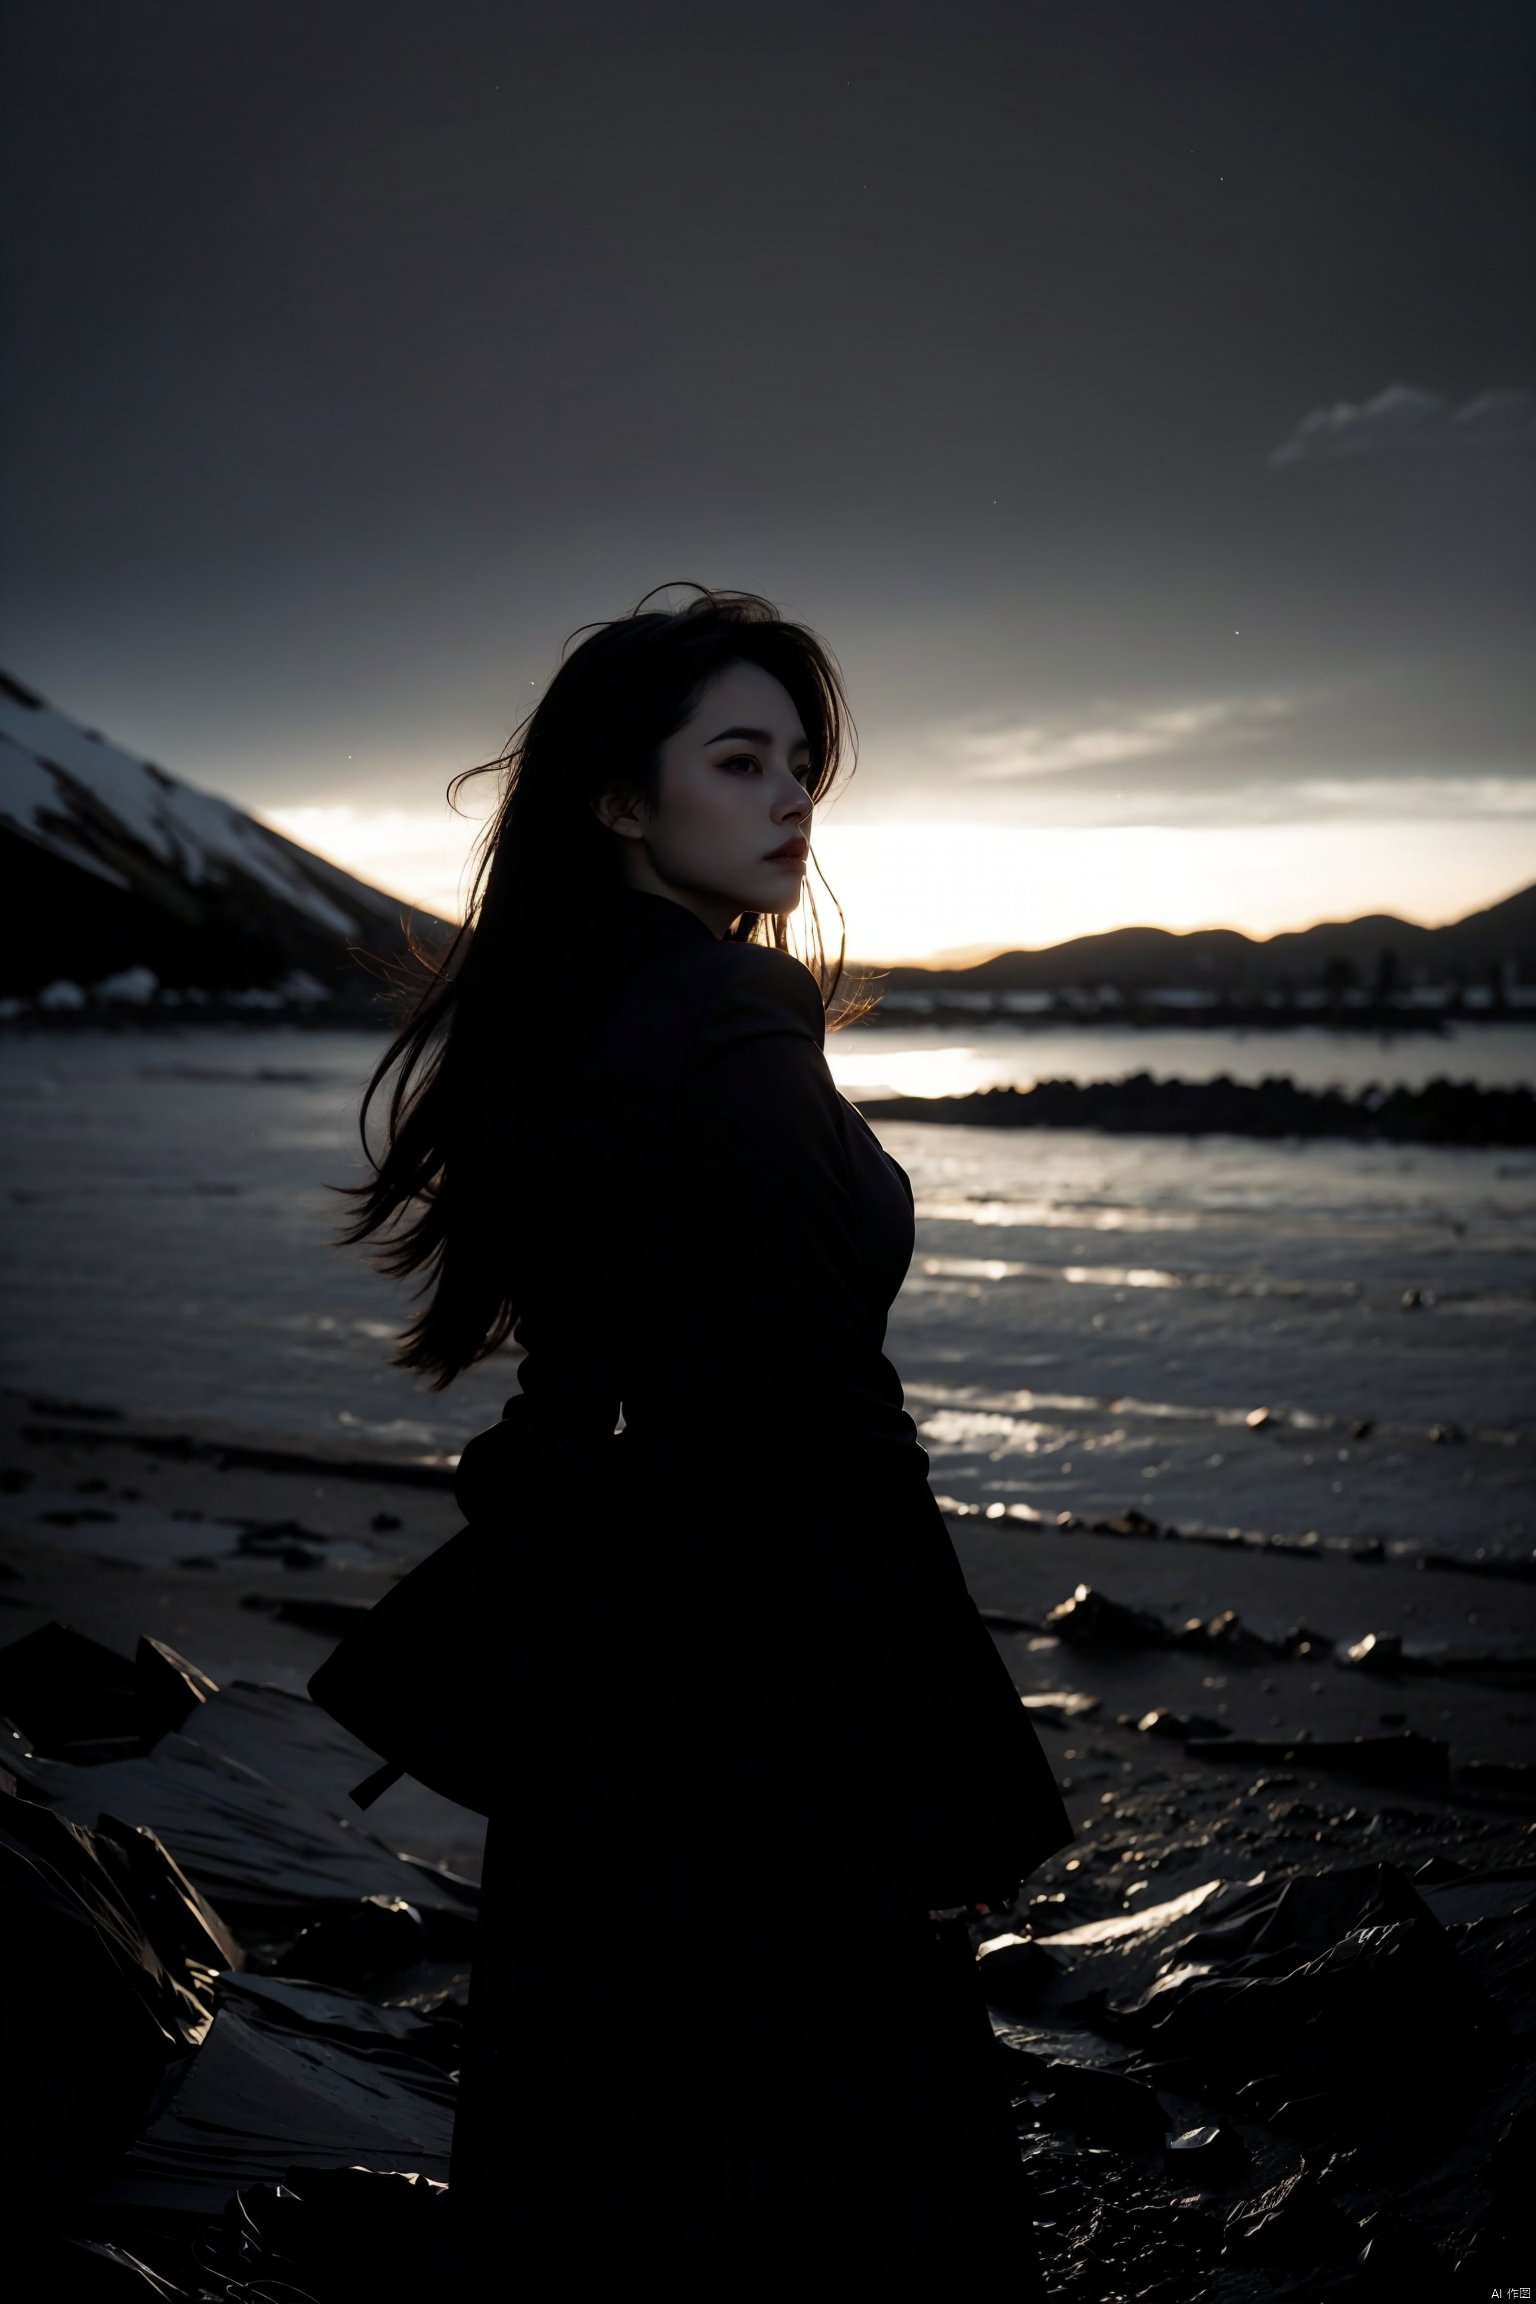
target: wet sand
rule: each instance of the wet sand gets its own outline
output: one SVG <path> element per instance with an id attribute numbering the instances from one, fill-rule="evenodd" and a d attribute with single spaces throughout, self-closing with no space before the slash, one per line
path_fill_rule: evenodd
<path id="1" fill-rule="evenodd" d="M 424 1487 L 402 1479 L 398 1465 L 384 1463 L 372 1480 L 226 1464 L 211 1433 L 195 1437 L 212 1455 L 167 1455 L 134 1439 L 177 1438 L 169 1426 L 135 1421 L 131 1435 L 90 1419 L 58 1414 L 60 1404 L 0 1394 L 0 1636 L 7 1641 L 53 1619 L 128 1654 L 141 1634 L 166 1642 L 222 1686 L 237 1680 L 268 1683 L 299 1694 L 340 1631 L 285 1622 L 276 1611 L 291 1601 L 369 1607 L 395 1579 L 463 1525 L 445 1479 Z M 484 1821 L 403 1779 L 367 1812 L 370 1829 L 478 1881 Z M 368 1773 L 370 1755 L 358 1745 L 359 1776 Z"/>
<path id="2" fill-rule="evenodd" d="M 1092 1734 L 1128 1785 L 1168 1776 L 1172 1738 L 1133 1726 L 1152 1709 L 1205 1715 L 1237 1737 L 1344 1738 L 1407 1731 L 1448 1744 L 1452 1781 L 1434 1795 L 1448 1844 L 1474 1820 L 1468 1799 L 1494 1795 L 1466 1772 L 1532 1762 L 1536 1706 L 1536 1580 L 1504 1556 L 1503 1573 L 1451 1565 L 1435 1570 L 1326 1547 L 1180 1539 L 1130 1509 L 1118 1534 L 1019 1519 L 953 1504 L 945 1516 L 968 1582 L 1023 1696 L 1067 1688 L 1096 1700 Z M 397 1577 L 462 1525 L 447 1473 L 317 1447 L 309 1465 L 250 1466 L 220 1455 L 218 1433 L 178 1434 L 165 1425 L 116 1425 L 11 1391 L 0 1395 L 0 1554 L 9 1573 L 0 1594 L 11 1638 L 52 1616 L 118 1648 L 146 1633 L 175 1647 L 217 1680 L 257 1679 L 300 1691 L 336 1633 L 281 1618 L 288 1604 L 370 1605 Z M 1046 1621 L 1082 1585 L 1125 1608 L 1152 1612 L 1170 1630 L 1235 1609 L 1240 1620 L 1203 1650 L 1088 1636 L 1072 1624 Z M 480 1835 L 460 1810 L 399 1785 L 369 1815 L 420 1832 L 472 1869 Z M 1080 1834 L 1100 1828 L 1097 1776 L 1071 1737 L 1050 1747 L 1067 1790 L 1095 1789 L 1072 1809 Z M 1405 1667 L 1342 1665 L 1334 1650 L 1375 1636 L 1405 1643 Z M 1296 1629 L 1315 1635 L 1302 1653 L 1240 1653 L 1245 1631 L 1277 1645 Z M 1228 1784 L 1232 1773 L 1209 1764 L 1186 1771 L 1192 1793 Z M 1099 1872 L 1087 1844 L 1074 1852 L 1085 1875 Z M 1518 1793 L 1502 1791 L 1488 1813 L 1501 1816 Z M 1131 1885 L 1098 1876 L 1102 1893 Z"/>
<path id="3" fill-rule="evenodd" d="M 1536 1713 L 1536 1588 L 1519 1566 L 1434 1568 L 1331 1550 L 1171 1540 L 1135 1511 L 1099 1526 L 1042 1524 L 959 1507 L 947 1519 L 969 1582 L 1066 1792 L 1077 1838 L 1026 1882 L 1014 1909 L 972 1924 L 982 1959 L 1017 1964 L 1025 1945 L 1070 1968 L 1092 1942 L 1044 1944 L 1104 1922 L 1111 1946 L 1134 1941 L 1122 1926 L 1192 1890 L 1386 1869 L 1413 1882 L 1525 1872 L 1536 1864 L 1532 1721 Z M 220 1684 L 255 1681 L 299 1693 L 335 1635 L 325 1610 L 365 1605 L 461 1524 L 442 1468 L 360 1463 L 335 1449 L 259 1466 L 222 1456 L 212 1431 L 186 1445 L 142 1418 L 118 1423 L 13 1391 L 0 1398 L 0 1641 L 57 1619 L 129 1656 L 141 1634 L 163 1641 Z M 1038 2170 L 1042 2247 L 1054 2290 L 1075 2294 L 1259 2296 L 1342 2294 L 1373 2231 L 1382 2271 L 1405 2219 L 1455 2293 L 1486 2293 L 1477 2230 L 1508 2246 L 1473 2166 L 1445 2172 L 1471 2132 L 1494 2157 L 1531 2086 L 1502 2075 L 1460 2114 L 1427 2190 L 1425 2168 L 1287 2134 L 1284 2101 L 1255 2100 L 1224 2115 L 1246 2139 L 1244 2172 L 1177 2182 L 1170 2153 L 1154 2183 L 1064 2111 L 1070 2074 L 1127 2065 L 1078 2000 L 1015 1976 L 993 2021 L 1016 2065 L 1022 2149 Z M 368 1810 L 367 1830 L 393 1848 L 476 1881 L 484 1835 L 481 1821 L 405 1780 Z M 1212 2092 L 1182 2097 L 1171 2065 L 1160 2093 L 1164 2120 L 1210 2117 Z M 1186 2215 L 1186 2254 L 1146 2236 Z M 1433 2027 L 1441 2012 L 1412 2005 L 1403 2022 Z M 1519 2040 L 1529 2017 L 1516 1992 L 1507 2013 Z M 357 1746 L 358 1778 L 374 1758 Z"/>

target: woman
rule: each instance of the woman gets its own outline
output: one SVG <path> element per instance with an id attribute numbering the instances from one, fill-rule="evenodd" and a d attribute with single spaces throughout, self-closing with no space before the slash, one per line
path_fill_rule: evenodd
<path id="1" fill-rule="evenodd" d="M 511 1594 L 495 1697 L 498 1746 L 450 2187 L 467 2283 L 496 2271 L 711 2279 L 726 2295 L 805 2272 L 1006 2276 L 1014 2295 L 1043 2294 L 1004 2081 L 976 1978 L 966 1910 L 1007 1909 L 1025 1875 L 1073 1835 L 1034 1732 L 967 1592 L 883 1336 L 914 1247 L 911 1184 L 833 1083 L 823 1053 L 825 1010 L 842 974 L 790 954 L 815 812 L 837 776 L 847 716 L 837 667 L 820 641 L 755 596 L 700 592 L 681 613 L 641 612 L 601 625 L 562 663 L 515 745 L 463 930 L 369 1087 L 404 1053 L 387 1150 L 349 1239 L 418 1211 L 381 1260 L 397 1274 L 429 1266 L 435 1286 L 396 1360 L 444 1385 L 516 1330 L 519 1392 L 462 1454 L 454 1493 L 467 1521 L 504 1536 Z M 433 1062 L 407 1107 L 404 1080 L 429 1046 Z"/>

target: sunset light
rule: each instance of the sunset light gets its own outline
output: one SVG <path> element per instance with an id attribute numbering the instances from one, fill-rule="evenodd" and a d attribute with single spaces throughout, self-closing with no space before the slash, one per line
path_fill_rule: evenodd
<path id="1" fill-rule="evenodd" d="M 957 822 L 844 823 L 834 814 L 813 837 L 815 858 L 846 919 L 849 959 L 877 965 L 938 960 L 959 965 L 1004 949 L 1040 947 L 1125 926 L 1228 927 L 1262 937 L 1325 919 L 1381 912 L 1434 925 L 1505 894 L 1517 836 L 1521 862 L 1531 853 L 1528 825 L 1473 816 L 1462 822 L 1365 822 L 1248 826 L 1095 825 L 1081 828 Z M 469 888 L 471 847 L 481 819 L 435 809 L 338 805 L 261 810 L 262 821 L 376 886 L 457 922 Z M 831 897 L 812 872 L 806 883 L 817 897 L 827 944 L 836 947 L 838 923 Z"/>

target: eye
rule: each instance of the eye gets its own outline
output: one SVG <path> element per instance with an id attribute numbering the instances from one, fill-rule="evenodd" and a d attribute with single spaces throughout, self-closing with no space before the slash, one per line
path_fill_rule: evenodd
<path id="1" fill-rule="evenodd" d="M 742 754 L 730 756 L 719 763 L 722 768 L 730 769 L 743 764 L 761 770 L 761 762 L 753 755 Z M 808 791 L 814 780 L 815 770 L 808 760 L 801 768 L 795 771 L 798 780 Z"/>

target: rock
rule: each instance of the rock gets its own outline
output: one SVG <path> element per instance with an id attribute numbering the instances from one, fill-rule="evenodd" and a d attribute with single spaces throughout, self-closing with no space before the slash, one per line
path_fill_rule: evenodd
<path id="1" fill-rule="evenodd" d="M 1052 2109 L 1083 2137 L 1132 2152 L 1162 2149 L 1168 2124 L 1154 2091 L 1144 2083 L 1115 2072 L 1054 2061 L 1046 2066 L 1046 2084 L 1051 2091 Z"/>
<path id="2" fill-rule="evenodd" d="M 1222 1722 L 1199 1714 L 1182 1715 L 1157 1707 L 1131 1722 L 1129 1715 L 1126 1720 L 1142 1733 L 1182 1740 L 1192 1737 L 1209 1738 L 1225 1736 L 1230 1732 Z"/>
<path id="3" fill-rule="evenodd" d="M 446 2182 L 455 2095 L 453 2081 L 435 2062 L 413 2052 L 408 2024 L 387 2038 L 368 2002 L 331 1988 L 306 2004 L 303 1986 L 291 1985 L 281 1998 L 216 1981 L 213 2028 L 175 2090 L 95 2196 L 95 2212 L 218 2216 L 238 2186 L 361 2167 L 381 2172 L 405 2170 Z M 348 2002 L 356 2006 L 356 2022 L 347 2022 Z"/>
<path id="4" fill-rule="evenodd" d="M 1206 2123 L 1169 2136 L 1164 2143 L 1170 2182 L 1181 2189 L 1191 2183 L 1203 2186 L 1219 2186 L 1244 2173 L 1250 2164 L 1250 2157 L 1237 2132 L 1223 2123 Z"/>
<path id="5" fill-rule="evenodd" d="M 1229 1607 L 1207 1620 L 1191 1617 L 1171 1638 L 1171 1644 L 1182 1649 L 1217 1650 L 1236 1657 L 1270 1655 L 1282 1652 L 1280 1643 L 1268 1639 L 1243 1625 L 1237 1611 Z"/>
<path id="6" fill-rule="evenodd" d="M 143 1749 L 136 1675 L 133 1662 L 69 1626 L 52 1620 L 0 1649 L 0 1710 L 20 1727 L 38 1752 L 83 1763 L 99 1758 L 117 1758 Z"/>
<path id="7" fill-rule="evenodd" d="M 107 1762 L 148 1752 L 162 1734 L 180 1726 L 216 1688 L 216 1683 L 163 1642 L 141 1637 L 132 1660 L 56 1620 L 42 1626 L 0 1650 L 0 1709 L 22 1730 L 37 1753 L 79 1765 Z"/>
<path id="8" fill-rule="evenodd" d="M 80 1822 L 92 1819 L 102 1810 L 149 1825 L 196 1887 L 248 1942 L 254 1937 L 286 1944 L 325 1910 L 347 1910 L 367 1895 L 398 1897 L 418 1907 L 445 1952 L 467 1942 L 476 1895 L 471 1885 L 425 1866 L 414 1866 L 358 1823 L 348 1823 L 200 1739 L 178 1733 L 164 1737 L 152 1753 L 99 1766 L 72 1766 L 36 1757 L 10 1762 L 31 1797 Z M 208 1717 L 204 1706 L 194 1726 Z"/>
<path id="9" fill-rule="evenodd" d="M 1403 1660 L 1402 1637 L 1395 1633 L 1371 1633 L 1354 1642 L 1342 1645 L 1336 1653 L 1336 1661 L 1341 1665 L 1376 1671 L 1395 1672 L 1401 1668 Z"/>
<path id="10" fill-rule="evenodd" d="M 1028 2016 L 1034 2012 L 1053 1981 L 1058 1980 L 1062 1972 L 1060 1963 L 1032 1939 L 1011 1932 L 991 1939 L 977 1948 L 978 1977 L 985 2001 L 1003 2015 Z"/>
<path id="11" fill-rule="evenodd" d="M 174 1910 L 186 1883 L 158 1843 L 146 1838 L 136 1873 L 130 1850 L 105 1846 L 93 1830 L 0 1790 L 0 1887 L 8 1967 L 5 2090 L 12 2117 L 7 2121 L 8 2250 L 16 2261 L 25 2253 L 17 2225 L 52 2223 L 83 2209 L 88 2193 L 132 2140 L 168 2067 L 197 2048 L 212 2022 L 212 2001 L 185 1948 L 199 1933 L 203 1907 L 193 1899 Z M 238 1949 L 211 1914 L 201 1946 L 220 1960 Z M 163 1891 L 156 1917 L 161 1941 L 150 1934 L 142 1885 L 158 1871 Z"/>
<path id="12" fill-rule="evenodd" d="M 1384 1864 L 1315 1877 L 1301 1876 L 1233 1911 L 1222 1929 L 1199 1930 L 1177 1947 L 1153 1983 L 1132 2000 L 1110 2000 L 1110 2012 L 1149 2047 L 1198 2059 L 1234 2075 L 1256 2069 L 1283 2082 L 1283 2093 L 1263 2108 L 1268 2119 L 1305 2097 L 1326 2095 L 1371 2105 L 1377 2118 L 1408 2117 L 1422 2130 L 1434 2120 L 1433 2084 L 1497 2057 L 1504 2028 L 1497 2009 L 1426 1903 L 1396 1867 Z M 1456 2116 L 1449 2098 L 1437 2114 L 1442 2121 Z"/>
<path id="13" fill-rule="evenodd" d="M 282 1971 L 285 1975 L 361 1988 L 378 1977 L 391 1975 L 420 1961 L 426 1949 L 426 1935 L 420 1911 L 402 1898 L 375 1894 L 360 1899 L 348 1912 L 326 1915 L 300 1932 L 283 1956 Z"/>
<path id="14" fill-rule="evenodd" d="M 292 2292 L 316 2298 L 318 2304 L 348 2304 L 352 2298 L 426 2298 L 442 2291 L 446 2243 L 441 2230 L 449 2213 L 447 2185 L 419 2172 L 350 2166 L 327 2168 L 289 2167 L 279 2180 L 240 2186 L 207 2244 L 208 2267 L 231 2282 L 231 2293 L 257 2293 L 256 2283 L 297 2282 Z"/>
<path id="15" fill-rule="evenodd" d="M 1094 1532 L 1138 1536 L 1156 1536 L 1159 1532 L 1159 1523 L 1134 1507 L 1127 1507 L 1122 1513 L 1091 1523 Z"/>
<path id="16" fill-rule="evenodd" d="M 1101 1699 L 1083 1692 L 1057 1691 L 1023 1693 L 1020 1700 L 1033 1721 L 1069 1729 L 1083 1719 L 1091 1717 L 1101 1709 Z"/>
<path id="17" fill-rule="evenodd" d="M 1245 2261 L 1274 2262 L 1318 2267 L 1324 2259 L 1356 2255 L 1360 2244 L 1360 2227 L 1326 2196 L 1308 2170 L 1303 2169 L 1233 2212 L 1227 2227 L 1227 2243 L 1223 2253 Z"/>
<path id="18" fill-rule="evenodd" d="M 136 1647 L 134 1665 L 138 1719 L 147 1745 L 153 1746 L 159 1735 L 179 1729 L 207 1698 L 218 1693 L 217 1683 L 164 1642 L 141 1635 Z"/>
<path id="19" fill-rule="evenodd" d="M 1069 1642 L 1089 1646 L 1125 1647 L 1167 1644 L 1167 1634 L 1160 1620 L 1153 1613 L 1124 1606 L 1080 1582 L 1070 1596 L 1050 1610 L 1044 1620 L 1046 1629 Z"/>

